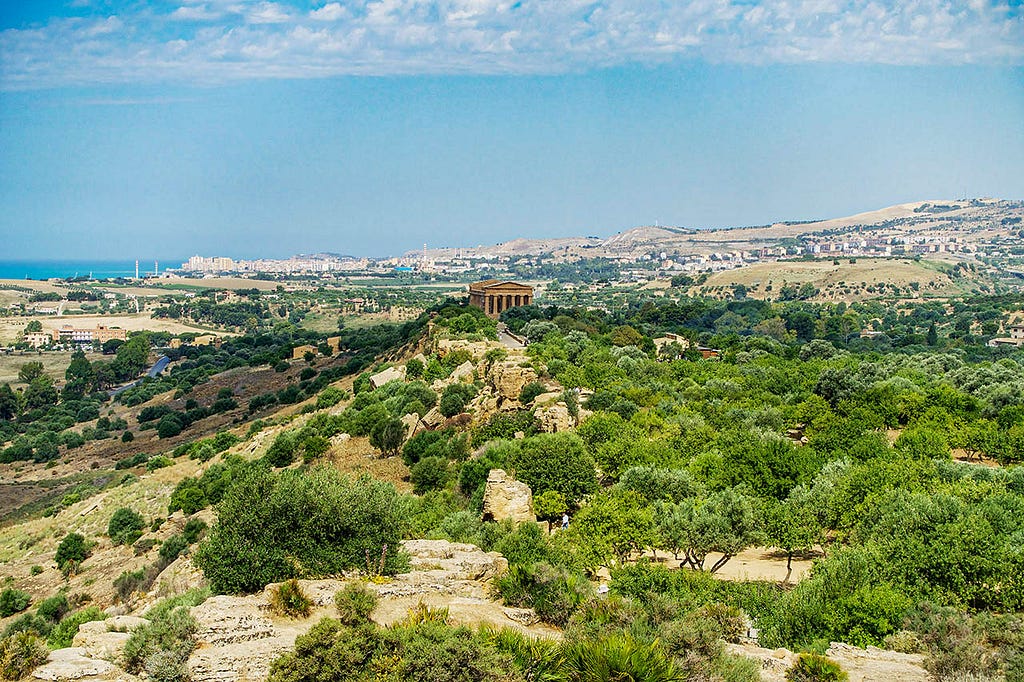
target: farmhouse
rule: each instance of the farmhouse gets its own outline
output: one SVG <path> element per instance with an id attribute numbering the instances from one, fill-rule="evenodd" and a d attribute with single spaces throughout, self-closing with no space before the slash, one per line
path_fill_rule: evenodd
<path id="1" fill-rule="evenodd" d="M 1004 337 L 994 338 L 989 341 L 987 345 L 991 347 L 1004 346 L 1024 346 L 1024 324 L 1015 324 L 1008 327 L 1009 337 Z"/>
<path id="2" fill-rule="evenodd" d="M 128 332 L 124 329 L 107 327 L 103 325 L 98 325 L 94 328 L 76 328 L 69 324 L 65 324 L 61 327 L 52 331 L 52 342 L 82 344 L 97 343 L 101 344 L 111 340 L 126 341 Z"/>

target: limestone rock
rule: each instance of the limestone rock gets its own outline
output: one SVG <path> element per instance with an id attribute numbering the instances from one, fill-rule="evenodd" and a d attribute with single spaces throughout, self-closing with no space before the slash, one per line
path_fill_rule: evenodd
<path id="1" fill-rule="evenodd" d="M 523 387 L 532 382 L 537 380 L 537 375 L 531 366 L 521 367 L 519 359 L 506 359 L 492 364 L 488 373 L 488 380 L 500 396 L 507 399 L 517 399 Z"/>
<path id="2" fill-rule="evenodd" d="M 574 427 L 574 421 L 567 408 L 563 402 L 545 407 L 537 408 L 534 413 L 535 417 L 538 419 L 541 431 L 547 433 L 552 433 L 570 430 Z"/>
<path id="3" fill-rule="evenodd" d="M 527 626 L 533 625 L 540 622 L 540 618 L 533 609 L 512 607 L 503 607 L 504 614 L 511 620 L 522 625 Z"/>
<path id="4" fill-rule="evenodd" d="M 484 341 L 474 342 L 458 339 L 438 339 L 436 350 L 438 356 L 442 358 L 455 351 L 464 350 L 468 352 L 474 362 L 479 362 L 483 360 L 488 350 L 495 348 L 503 348 L 502 343 L 495 341 Z"/>
<path id="5" fill-rule="evenodd" d="M 400 420 L 406 428 L 405 433 L 405 438 L 407 439 L 412 437 L 416 432 L 421 419 L 417 413 L 411 413 L 403 416 Z"/>
<path id="6" fill-rule="evenodd" d="M 191 555 L 181 555 L 160 573 L 152 588 L 146 596 L 144 601 L 148 605 L 152 605 L 164 598 L 171 595 L 181 594 L 191 589 L 200 587 L 207 583 L 201 570 L 193 563 Z M 215 521 L 211 518 L 202 519 L 212 526 Z"/>
<path id="7" fill-rule="evenodd" d="M 43 665 L 35 669 L 31 675 L 37 679 L 57 681 L 58 680 L 76 680 L 88 677 L 108 676 L 120 671 L 109 661 L 89 657 L 85 649 L 78 647 L 53 650 Z"/>
<path id="8" fill-rule="evenodd" d="M 536 517 L 532 509 L 532 491 L 527 484 L 516 480 L 500 469 L 493 469 L 489 472 L 485 487 L 483 502 L 483 519 L 488 520 L 501 521 L 508 519 L 518 522 L 524 521 L 531 522 L 536 522 Z"/>
<path id="9" fill-rule="evenodd" d="M 429 570 L 428 572 L 442 572 L 447 581 L 465 581 L 486 582 L 504 573 L 508 567 L 508 561 L 497 552 L 485 552 L 475 545 L 460 543 L 454 543 L 444 540 L 407 540 L 402 543 L 403 550 L 410 555 L 410 565 L 413 571 Z"/>
<path id="10" fill-rule="evenodd" d="M 374 389 L 379 388 L 393 380 L 405 380 L 406 374 L 406 369 L 404 365 L 392 367 L 370 377 L 370 382 Z"/>
<path id="11" fill-rule="evenodd" d="M 876 647 L 870 646 L 864 649 L 846 644 L 832 642 L 825 655 L 838 662 L 842 668 L 848 672 L 851 682 L 868 682 L 874 680 L 889 680 L 893 682 L 925 682 L 931 678 L 923 667 L 924 656 L 919 654 L 909 654 L 884 650 Z"/>
<path id="12" fill-rule="evenodd" d="M 498 397 L 492 394 L 487 393 L 483 393 L 475 398 L 472 403 L 473 412 L 477 421 L 483 423 L 488 421 L 491 416 L 499 412 Z"/>
<path id="13" fill-rule="evenodd" d="M 73 647 L 83 649 L 88 657 L 116 662 L 122 655 L 124 645 L 130 637 L 130 631 L 138 627 L 150 623 L 147 619 L 130 616 L 116 616 L 105 620 L 88 622 L 80 625 L 78 631 L 73 640 Z"/>
<path id="14" fill-rule="evenodd" d="M 438 407 L 432 408 L 423 416 L 421 420 L 428 428 L 433 429 L 439 426 L 443 423 L 445 418 L 441 413 Z"/>
<path id="15" fill-rule="evenodd" d="M 470 383 L 474 381 L 475 377 L 475 367 L 472 361 L 467 361 L 454 369 L 451 375 L 452 378 L 459 382 L 465 382 Z"/>
<path id="16" fill-rule="evenodd" d="M 224 682 L 243 679 L 264 679 L 269 671 L 270 662 L 277 656 L 294 646 L 295 633 L 283 636 L 276 631 L 272 621 L 261 612 L 258 602 L 251 598 L 220 595 L 208 599 L 189 611 L 198 623 L 197 648 L 187 661 L 191 682 Z"/>
<path id="17" fill-rule="evenodd" d="M 906 654 L 870 647 L 864 649 L 841 643 L 832 643 L 825 655 L 835 661 L 849 675 L 849 682 L 874 682 L 881 680 L 896 682 L 926 682 L 931 679 L 923 665 L 924 656 L 917 654 Z M 728 644 L 727 649 L 730 653 L 737 654 L 760 661 L 762 679 L 766 682 L 784 682 L 787 670 L 797 661 L 797 654 L 785 649 L 772 650 L 744 644 Z"/>
<path id="18" fill-rule="evenodd" d="M 271 662 L 280 655 L 294 649 L 295 634 L 286 635 L 207 648 L 200 647 L 193 652 L 187 662 L 190 682 L 235 682 L 241 680 L 265 680 L 269 674 Z"/>
<path id="19" fill-rule="evenodd" d="M 191 609 L 191 614 L 198 622 L 197 642 L 213 645 L 220 645 L 251 641 L 274 636 L 274 627 L 272 621 L 261 613 L 257 606 L 251 599 L 222 595 L 211 597 L 199 605 Z"/>
<path id="20" fill-rule="evenodd" d="M 534 405 L 539 406 L 559 402 L 564 394 L 560 389 L 559 391 L 550 391 L 536 396 L 534 400 Z"/>

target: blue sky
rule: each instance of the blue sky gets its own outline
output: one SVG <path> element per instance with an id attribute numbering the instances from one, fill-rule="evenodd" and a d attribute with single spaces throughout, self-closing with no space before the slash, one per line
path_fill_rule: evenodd
<path id="1" fill-rule="evenodd" d="M 363 255 L 389 255 L 428 245 L 476 245 L 525 236 L 603 235 L 653 222 L 706 228 L 838 216 L 912 200 L 980 196 L 1024 199 L 1024 13 L 1019 2 L 846 2 L 838 0 L 701 1 L 689 3 L 639 1 L 379 0 L 375 2 L 72 2 L 2 3 L 0 32 L 0 258 L 122 258 L 221 254 L 248 258 L 324 250 Z"/>

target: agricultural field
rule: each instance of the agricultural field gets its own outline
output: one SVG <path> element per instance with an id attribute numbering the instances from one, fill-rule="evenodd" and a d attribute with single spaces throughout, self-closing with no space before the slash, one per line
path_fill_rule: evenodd
<path id="1" fill-rule="evenodd" d="M 0 354 L 0 384 L 9 383 L 13 386 L 21 386 L 18 376 L 21 366 L 29 362 L 39 362 L 43 364 L 43 373 L 60 382 L 64 380 L 65 371 L 70 363 L 71 352 L 49 351 L 44 352 L 36 351 L 25 351 L 8 354 Z M 103 359 L 103 354 L 90 352 L 86 354 L 86 358 L 91 362 Z"/>
<path id="2" fill-rule="evenodd" d="M 208 333 L 215 330 L 183 322 L 179 320 L 154 319 L 149 312 L 121 315 L 89 315 L 0 318 L 0 345 L 13 344 L 31 319 L 39 320 L 45 331 L 59 328 L 65 324 L 70 324 L 77 328 L 93 328 L 98 325 L 126 329 L 129 333 L 138 331 L 167 332 L 173 335 L 188 333 Z"/>
<path id="3" fill-rule="evenodd" d="M 757 264 L 712 274 L 702 285 L 691 287 L 691 293 L 695 295 L 716 295 L 727 291 L 731 295 L 734 287 L 745 286 L 746 296 L 757 299 L 778 298 L 782 288 L 787 285 L 811 285 L 818 292 L 809 298 L 821 301 L 854 301 L 882 297 L 895 287 L 908 296 L 947 297 L 978 290 L 980 279 L 955 268 L 955 263 L 936 261 L 916 261 L 909 259 L 846 258 L 834 259 L 823 258 L 812 260 L 796 260 Z"/>

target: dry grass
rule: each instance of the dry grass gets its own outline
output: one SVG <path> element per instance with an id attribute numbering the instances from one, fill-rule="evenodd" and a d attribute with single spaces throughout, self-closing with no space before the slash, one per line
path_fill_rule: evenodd
<path id="1" fill-rule="evenodd" d="M 906 289 L 916 282 L 920 291 L 930 296 L 943 296 L 961 293 L 975 281 L 966 279 L 956 282 L 938 268 L 944 265 L 934 262 L 918 262 L 906 259 L 858 258 L 851 262 L 849 257 L 843 257 L 837 265 L 832 258 L 809 261 L 784 261 L 761 263 L 713 274 L 704 285 L 691 288 L 691 293 L 698 295 L 714 295 L 714 287 L 731 288 L 736 285 L 745 285 L 751 298 L 778 297 L 780 289 L 786 284 L 799 285 L 809 283 L 822 290 L 817 300 L 859 300 L 872 297 L 872 293 L 866 291 L 866 287 L 882 284 L 893 285 Z"/>
<path id="2" fill-rule="evenodd" d="M 854 263 L 842 258 L 837 266 L 832 260 L 798 261 L 783 261 L 771 263 L 762 263 L 714 274 L 707 281 L 706 286 L 742 284 L 749 286 L 771 284 L 781 286 L 783 282 L 799 284 L 809 282 L 816 285 L 852 282 L 907 284 L 915 280 L 921 283 L 948 279 L 945 275 L 910 260 L 859 259 Z"/>
<path id="3" fill-rule="evenodd" d="M 66 370 L 70 362 L 70 352 L 47 352 L 25 351 L 27 352 L 8 355 L 0 355 L 0 384 L 9 383 L 15 388 L 24 385 L 19 382 L 18 373 L 22 365 L 31 362 L 42 362 L 45 373 L 55 379 L 63 382 Z M 97 353 L 87 353 L 86 355 L 90 362 L 104 359 L 104 355 Z M 113 359 L 109 355 L 106 360 Z"/>
<path id="4" fill-rule="evenodd" d="M 176 277 L 166 277 L 156 281 L 162 287 L 184 286 L 188 287 L 222 289 L 257 289 L 261 291 L 275 291 L 280 282 L 236 277 L 220 277 L 199 279 Z M 147 288 L 163 293 L 168 291 L 151 286 Z"/>

